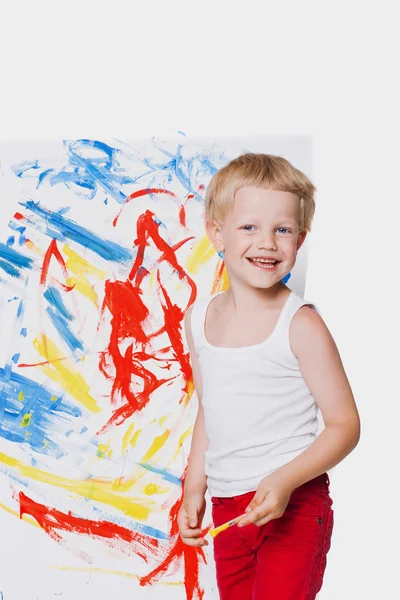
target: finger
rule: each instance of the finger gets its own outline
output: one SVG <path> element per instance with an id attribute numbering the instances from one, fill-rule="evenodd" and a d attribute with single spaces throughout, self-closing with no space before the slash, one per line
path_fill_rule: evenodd
<path id="1" fill-rule="evenodd" d="M 256 525 L 258 527 L 264 525 L 270 521 L 277 518 L 277 517 L 271 514 L 268 515 L 255 521 L 254 520 L 254 525 Z"/>
<path id="2" fill-rule="evenodd" d="M 181 531 L 181 537 L 193 538 L 200 537 L 202 534 L 202 530 L 199 528 L 194 529 L 186 528 L 182 528 Z"/>
<path id="3" fill-rule="evenodd" d="M 254 497 L 244 512 L 248 513 L 255 509 L 257 507 L 264 501 L 266 497 L 265 494 L 260 493 L 256 493 Z"/>
<path id="4" fill-rule="evenodd" d="M 185 537 L 181 536 L 183 543 L 189 546 L 196 547 L 208 546 L 208 541 L 201 537 L 193 538 Z"/>
<path id="5" fill-rule="evenodd" d="M 238 526 L 238 527 L 242 527 L 255 522 L 265 517 L 269 514 L 267 508 L 262 506 L 259 506 L 246 515 L 243 519 L 239 521 Z"/>

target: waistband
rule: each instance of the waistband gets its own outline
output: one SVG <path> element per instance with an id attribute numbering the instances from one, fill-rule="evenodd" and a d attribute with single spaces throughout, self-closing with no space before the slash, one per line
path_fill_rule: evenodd
<path id="1" fill-rule="evenodd" d="M 325 490 L 329 491 L 330 480 L 327 472 L 326 472 L 304 483 L 297 488 L 293 489 L 293 493 L 298 490 L 297 494 L 302 491 L 313 490 L 323 491 Z M 243 494 L 230 497 L 212 497 L 212 501 L 214 504 L 231 499 L 234 500 L 238 500 L 247 496 L 251 497 L 255 494 L 256 490 L 253 490 Z"/>

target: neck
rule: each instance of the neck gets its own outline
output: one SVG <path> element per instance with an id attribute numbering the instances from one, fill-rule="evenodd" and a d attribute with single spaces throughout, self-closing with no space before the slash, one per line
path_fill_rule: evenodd
<path id="1" fill-rule="evenodd" d="M 254 311 L 274 306 L 278 297 L 282 296 L 284 290 L 290 291 L 288 287 L 280 281 L 269 288 L 263 289 L 244 286 L 242 282 L 238 283 L 232 280 L 230 282 L 230 286 L 224 294 L 227 302 L 231 303 L 236 311 L 253 310 Z"/>

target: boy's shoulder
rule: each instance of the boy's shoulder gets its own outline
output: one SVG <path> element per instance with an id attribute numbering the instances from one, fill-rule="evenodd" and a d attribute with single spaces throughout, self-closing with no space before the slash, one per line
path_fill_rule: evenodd
<path id="1" fill-rule="evenodd" d="M 327 326 L 318 311 L 312 305 L 304 304 L 295 313 L 290 324 L 290 344 L 294 354 L 298 357 L 303 352 L 307 350 L 312 346 L 315 348 L 330 342 L 332 337 Z"/>

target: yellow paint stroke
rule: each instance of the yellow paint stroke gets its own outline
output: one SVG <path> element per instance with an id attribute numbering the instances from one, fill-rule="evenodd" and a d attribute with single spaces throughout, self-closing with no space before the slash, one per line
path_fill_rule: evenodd
<path id="1" fill-rule="evenodd" d="M 48 441 L 46 440 L 44 440 L 44 444 L 43 445 L 39 450 L 40 451 L 44 449 L 48 446 Z"/>
<path id="2" fill-rule="evenodd" d="M 159 420 L 159 425 L 162 427 L 165 423 L 168 417 L 166 415 L 162 417 Z"/>
<path id="3" fill-rule="evenodd" d="M 26 413 L 23 417 L 21 423 L 21 427 L 27 427 L 30 425 L 32 414 L 30 413 Z"/>
<path id="4" fill-rule="evenodd" d="M 135 426 L 134 423 L 131 423 L 128 428 L 123 437 L 122 444 L 122 453 L 124 454 L 126 451 L 128 447 L 129 440 L 133 432 Z"/>
<path id="5" fill-rule="evenodd" d="M 24 392 L 22 391 L 20 391 L 18 397 L 18 401 L 23 402 L 24 400 Z"/>
<path id="6" fill-rule="evenodd" d="M 44 253 L 42 249 L 38 247 L 30 240 L 26 240 L 25 243 L 26 247 L 30 249 L 32 251 L 39 256 L 44 256 Z"/>
<path id="7" fill-rule="evenodd" d="M 93 413 L 97 413 L 101 410 L 96 401 L 89 393 L 89 386 L 83 377 L 75 368 L 69 359 L 65 358 L 57 346 L 46 336 L 41 333 L 40 340 L 36 338 L 32 343 L 40 355 L 46 359 L 51 364 L 39 365 L 42 371 L 50 378 L 61 385 L 65 391 L 66 391 Z"/>
<path id="8" fill-rule="evenodd" d="M 166 493 L 170 491 L 169 488 L 163 488 L 157 484 L 151 483 L 147 485 L 146 485 L 144 489 L 144 493 L 149 496 L 152 495 L 157 494 L 161 494 Z"/>
<path id="9" fill-rule="evenodd" d="M 50 399 L 50 400 L 54 402 L 58 400 L 57 396 L 53 395 L 52 395 Z"/>
<path id="10" fill-rule="evenodd" d="M 170 432 L 167 428 L 164 433 L 159 436 L 155 437 L 153 442 L 151 446 L 144 456 L 142 460 L 142 462 L 146 462 L 152 458 L 161 448 L 166 442 L 169 436 Z"/>
<path id="11" fill-rule="evenodd" d="M 68 258 L 65 263 L 67 268 L 70 272 L 74 273 L 75 277 L 70 277 L 66 282 L 69 286 L 74 285 L 74 289 L 84 295 L 98 307 L 99 304 L 97 295 L 86 276 L 88 274 L 95 275 L 98 279 L 103 280 L 107 277 L 107 272 L 92 265 L 77 253 L 71 249 L 68 245 L 64 245 L 62 249 L 63 252 Z"/>
<path id="12" fill-rule="evenodd" d="M 98 444 L 97 456 L 100 458 L 103 458 L 106 453 L 110 450 L 110 446 L 107 444 Z"/>
<path id="13" fill-rule="evenodd" d="M 136 444 L 140 434 L 143 430 L 144 429 L 141 429 L 137 430 L 131 439 L 129 443 L 132 448 L 135 447 Z"/>
<path id="14" fill-rule="evenodd" d="M 131 490 L 136 484 L 144 475 L 143 470 L 140 473 L 137 468 L 136 475 L 128 479 L 116 478 L 112 483 L 111 489 L 114 491 L 127 492 Z"/>
<path id="15" fill-rule="evenodd" d="M 173 459 L 174 461 L 177 457 L 179 453 L 186 438 L 190 437 L 191 433 L 192 435 L 193 427 L 189 426 L 185 432 L 181 435 L 178 441 L 177 448 L 177 449 L 174 455 Z"/>
<path id="16" fill-rule="evenodd" d="M 22 476 L 67 490 L 82 496 L 116 508 L 128 516 L 139 520 L 146 521 L 149 516 L 151 508 L 155 503 L 149 500 L 141 504 L 138 499 L 127 498 L 102 489 L 92 480 L 71 480 L 24 464 L 20 461 L 4 454 L 0 452 L 0 462 L 18 471 Z"/>
<path id="17" fill-rule="evenodd" d="M 185 397 L 183 397 L 182 401 L 184 406 L 187 406 L 194 392 L 194 384 L 193 379 L 190 379 L 187 383 L 187 391 Z"/>
<path id="18" fill-rule="evenodd" d="M 157 271 L 157 269 L 151 269 L 149 279 L 148 287 L 150 294 L 154 288 L 155 283 L 155 279 Z"/>
<path id="19" fill-rule="evenodd" d="M 217 265 L 215 272 L 214 280 L 211 292 L 211 295 L 215 294 L 219 292 L 224 291 L 229 288 L 229 280 L 226 268 L 224 265 L 221 276 L 219 273 L 221 265 L 221 261 Z"/>
<path id="20" fill-rule="evenodd" d="M 188 257 L 186 261 L 186 269 L 190 274 L 194 274 L 198 272 L 199 268 L 208 262 L 215 254 L 215 250 L 210 241 L 207 235 L 205 235 L 197 241 L 194 245 L 192 251 Z"/>

